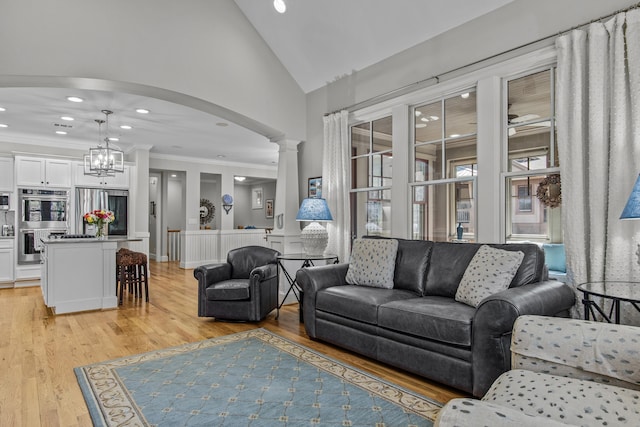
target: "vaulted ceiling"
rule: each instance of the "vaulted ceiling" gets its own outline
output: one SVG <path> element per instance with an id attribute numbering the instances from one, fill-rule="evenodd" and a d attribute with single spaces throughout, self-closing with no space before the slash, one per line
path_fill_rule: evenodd
<path id="1" fill-rule="evenodd" d="M 98 130 L 94 120 L 102 118 L 101 109 L 108 109 L 114 112 L 110 119 L 110 135 L 120 139 L 116 144 L 126 151 L 134 145 L 151 147 L 151 154 L 216 159 L 221 161 L 273 166 L 277 161 L 277 145 L 268 143 L 265 137 L 221 118 L 178 104 L 125 93 L 84 90 L 72 91 L 54 88 L 0 88 L 0 107 L 7 109 L 0 112 L 0 124 L 9 124 L 7 128 L 0 128 L 0 140 L 19 143 L 89 148 L 97 142 Z M 353 0 L 285 0 L 288 8 L 284 15 L 274 11 L 272 0 L 234 0 L 239 7 L 306 94 L 341 76 L 366 67 L 508 3 L 513 0 Z M 66 101 L 68 94 L 85 98 L 85 103 L 77 104 Z M 135 108 L 148 108 L 152 113 L 145 115 L 136 113 Z M 62 116 L 74 117 L 75 121 L 63 121 Z M 123 130 L 120 125 L 129 125 L 133 129 Z M 68 133 L 59 136 L 56 131 Z"/>

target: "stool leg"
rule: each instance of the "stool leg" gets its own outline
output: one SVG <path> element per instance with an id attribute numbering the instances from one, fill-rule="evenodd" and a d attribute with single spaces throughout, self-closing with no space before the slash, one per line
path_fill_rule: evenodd
<path id="1" fill-rule="evenodd" d="M 145 291 L 145 298 L 146 302 L 149 302 L 149 298 L 148 279 L 148 270 L 146 262 L 145 264 L 143 264 L 144 281 Z"/>

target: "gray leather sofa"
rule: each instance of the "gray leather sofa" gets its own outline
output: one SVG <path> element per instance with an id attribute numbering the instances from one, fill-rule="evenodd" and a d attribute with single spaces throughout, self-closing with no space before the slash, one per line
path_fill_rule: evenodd
<path id="1" fill-rule="evenodd" d="M 500 249 L 522 251 L 524 258 L 508 289 L 486 298 L 476 308 L 454 300 L 458 285 L 469 263 L 481 245 L 399 239 L 394 276 L 394 289 L 386 289 L 346 284 L 347 263 L 307 268 L 298 271 L 297 279 L 303 290 L 304 326 L 310 338 L 328 342 L 405 370 L 481 397 L 499 375 L 510 369 L 510 339 L 513 324 L 518 316 L 528 314 L 566 317 L 575 300 L 573 290 L 564 283 L 548 279 L 542 249 L 534 244 L 519 244 L 489 245 Z"/>

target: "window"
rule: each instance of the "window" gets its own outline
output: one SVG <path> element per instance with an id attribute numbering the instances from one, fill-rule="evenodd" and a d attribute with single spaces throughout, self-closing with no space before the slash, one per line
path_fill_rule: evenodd
<path id="1" fill-rule="evenodd" d="M 467 91 L 462 93 L 414 108 L 414 182 L 412 186 L 412 238 L 447 242 L 458 238 L 457 228 L 462 228 L 465 241 L 475 239 L 475 217 L 474 186 L 477 173 L 476 132 L 476 91 Z"/>
<path id="2" fill-rule="evenodd" d="M 517 185 L 518 208 L 518 212 L 531 212 L 532 208 L 532 202 L 530 190 L 530 185 L 529 184 L 525 185 Z"/>
<path id="3" fill-rule="evenodd" d="M 559 174 L 559 163 L 555 132 L 554 86 L 555 68 L 550 68 L 535 73 L 507 80 L 505 84 L 507 101 L 505 107 L 507 165 L 505 170 L 506 208 L 506 241 L 528 240 L 542 242 L 546 241 L 561 242 L 561 207 L 552 208 L 545 205 L 537 196 L 541 183 L 550 175 Z"/>
<path id="4" fill-rule="evenodd" d="M 351 127 L 351 169 L 352 177 L 351 202 L 352 238 L 366 235 L 390 236 L 391 195 L 392 175 L 392 117 L 388 116 L 377 120 L 362 123 Z"/>

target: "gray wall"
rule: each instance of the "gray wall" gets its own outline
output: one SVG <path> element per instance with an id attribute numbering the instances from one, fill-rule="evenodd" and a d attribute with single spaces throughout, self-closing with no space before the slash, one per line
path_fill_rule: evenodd
<path id="1" fill-rule="evenodd" d="M 263 189 L 263 200 L 273 199 L 275 203 L 276 181 L 269 181 L 253 185 L 235 185 L 234 190 L 235 194 L 234 205 L 232 212 L 234 213 L 234 227 L 252 225 L 258 228 L 273 227 L 274 219 L 267 219 L 265 212 L 265 202 L 261 209 L 252 209 L 252 188 L 259 187 Z"/>
<path id="2" fill-rule="evenodd" d="M 629 0 L 537 0 L 517 0 L 505 6 L 451 30 L 429 41 L 424 42 L 362 70 L 357 71 L 307 95 L 307 140 L 299 147 L 300 197 L 306 197 L 306 182 L 309 177 L 320 176 L 322 172 L 321 164 L 323 133 L 323 115 L 350 106 L 442 73 L 492 56 L 568 29 L 637 3 Z M 529 50 L 554 43 L 549 41 L 529 48 Z"/>

